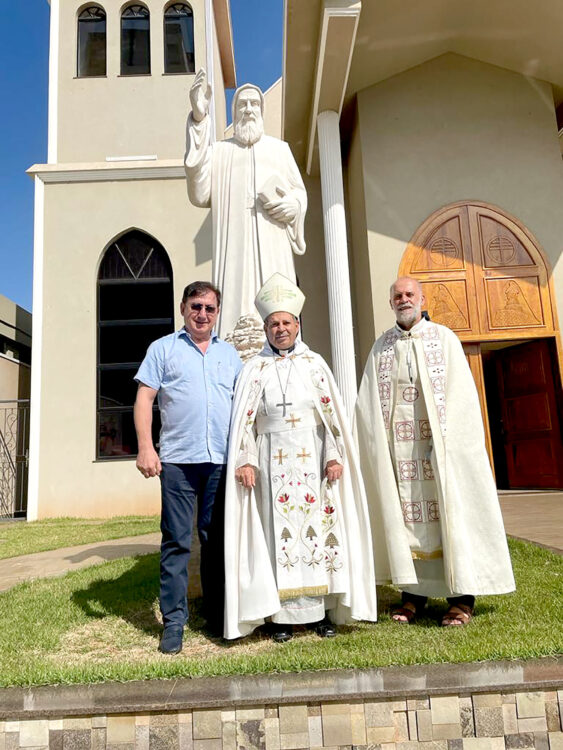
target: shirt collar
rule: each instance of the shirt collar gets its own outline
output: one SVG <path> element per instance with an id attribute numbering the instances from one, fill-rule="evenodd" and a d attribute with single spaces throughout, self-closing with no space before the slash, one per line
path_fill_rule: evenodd
<path id="1" fill-rule="evenodd" d="M 283 357 L 285 357 L 291 354 L 295 349 L 295 344 L 293 344 L 290 348 L 286 350 L 282 350 L 278 349 L 272 345 L 270 343 L 270 347 L 275 355 Z"/>
<path id="2" fill-rule="evenodd" d="M 302 340 L 296 339 L 293 349 L 290 351 L 283 350 L 278 354 L 266 339 L 261 355 L 277 357 L 298 356 L 310 351 L 308 347 Z"/>
<path id="3" fill-rule="evenodd" d="M 176 334 L 178 338 L 183 336 L 193 344 L 197 346 L 196 342 L 193 339 L 190 333 L 186 329 L 184 326 Z M 218 335 L 214 329 L 213 329 L 211 333 L 211 343 L 218 339 Z"/>
<path id="4" fill-rule="evenodd" d="M 397 323 L 395 325 L 395 330 L 399 332 L 403 336 L 416 335 L 420 333 L 422 329 L 426 325 L 427 321 L 423 316 L 421 320 L 411 327 L 408 331 L 404 329 Z"/>

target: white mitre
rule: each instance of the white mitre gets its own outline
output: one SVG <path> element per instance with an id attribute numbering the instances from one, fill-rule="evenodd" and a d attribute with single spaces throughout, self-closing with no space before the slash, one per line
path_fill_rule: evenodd
<path id="1" fill-rule="evenodd" d="M 275 273 L 266 281 L 258 293 L 255 299 L 255 305 L 259 313 L 263 320 L 273 313 L 278 312 L 287 312 L 298 318 L 305 302 L 305 296 L 301 291 L 291 280 L 279 273 Z"/>

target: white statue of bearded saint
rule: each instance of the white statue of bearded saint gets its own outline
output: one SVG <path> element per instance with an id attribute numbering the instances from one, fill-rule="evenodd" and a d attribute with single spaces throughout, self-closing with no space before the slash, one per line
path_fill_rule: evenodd
<path id="1" fill-rule="evenodd" d="M 258 87 L 248 84 L 236 89 L 232 106 L 235 137 L 212 144 L 209 105 L 212 93 L 204 70 L 200 69 L 190 90 L 191 111 L 188 116 L 185 167 L 190 201 L 196 206 L 211 207 L 213 231 L 213 283 L 223 291 L 223 301 L 218 322 L 218 332 L 222 337 L 231 333 L 242 317 L 255 316 L 254 297 L 263 284 L 273 273 L 278 272 L 295 282 L 293 255 L 305 253 L 304 222 L 307 205 L 307 195 L 302 179 L 288 144 L 281 140 L 264 134 L 263 118 L 264 96 Z M 257 318 L 256 327 L 261 330 L 261 321 Z"/>

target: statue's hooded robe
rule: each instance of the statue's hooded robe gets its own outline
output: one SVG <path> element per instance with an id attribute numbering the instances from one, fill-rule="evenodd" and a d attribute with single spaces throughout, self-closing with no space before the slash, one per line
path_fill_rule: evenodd
<path id="1" fill-rule="evenodd" d="M 185 164 L 190 201 L 196 206 L 211 207 L 213 235 L 213 283 L 221 289 L 224 295 L 218 326 L 219 335 L 223 337 L 234 329 L 241 316 L 255 314 L 254 299 L 257 292 L 268 278 L 277 272 L 296 282 L 292 253 L 303 254 L 306 248 L 304 237 L 304 221 L 307 205 L 307 194 L 300 174 L 288 144 L 277 138 L 264 135 L 252 146 L 244 146 L 234 138 L 210 144 L 211 121 L 208 115 L 198 124 L 190 113 L 188 119 L 187 150 Z M 295 219 L 288 225 L 282 224 L 269 216 L 258 196 L 268 184 L 270 196 L 277 187 L 297 201 L 298 209 Z"/>

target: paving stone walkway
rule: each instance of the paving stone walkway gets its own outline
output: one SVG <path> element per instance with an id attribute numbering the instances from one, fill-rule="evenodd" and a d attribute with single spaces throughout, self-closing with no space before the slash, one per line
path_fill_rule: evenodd
<path id="1" fill-rule="evenodd" d="M 125 557 L 151 553 L 159 551 L 160 533 L 153 533 L 140 536 L 129 537 L 113 540 L 63 548 L 0 560 L 0 591 L 7 590 L 18 583 L 36 578 L 53 577 L 92 565 Z"/>
<path id="2" fill-rule="evenodd" d="M 541 493 L 531 492 L 518 494 L 501 492 L 499 496 L 506 531 L 509 535 L 547 547 L 563 555 L 563 492 L 549 492 Z"/>

